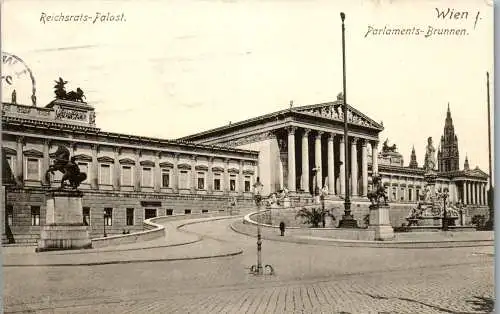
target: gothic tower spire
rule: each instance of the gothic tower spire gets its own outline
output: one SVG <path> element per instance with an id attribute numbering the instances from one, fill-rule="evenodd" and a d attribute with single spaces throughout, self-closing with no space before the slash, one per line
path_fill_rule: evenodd
<path id="1" fill-rule="evenodd" d="M 466 154 L 464 165 L 464 170 L 469 170 L 469 163 L 467 155 Z"/>
<path id="2" fill-rule="evenodd" d="M 456 171 L 459 170 L 459 158 L 458 143 L 458 139 L 455 133 L 454 128 L 449 101 L 448 103 L 447 110 L 444 127 L 443 134 L 441 138 L 440 148 L 438 154 L 438 168 L 440 172 Z"/>
<path id="3" fill-rule="evenodd" d="M 411 156 L 409 166 L 411 168 L 418 168 L 418 165 L 416 157 L 414 145 L 412 149 Z"/>

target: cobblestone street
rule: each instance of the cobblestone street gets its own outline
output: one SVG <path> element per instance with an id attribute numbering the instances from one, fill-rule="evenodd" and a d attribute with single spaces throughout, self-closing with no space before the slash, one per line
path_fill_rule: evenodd
<path id="1" fill-rule="evenodd" d="M 494 293 L 493 266 L 493 247 L 432 249 L 354 248 L 299 244 L 270 241 L 263 242 L 263 264 L 272 264 L 276 271 L 275 276 L 257 277 L 248 274 L 248 267 L 256 262 L 255 239 L 231 231 L 229 226 L 235 219 L 190 224 L 181 230 L 201 234 L 205 246 L 192 246 L 196 250 L 211 250 L 211 243 L 216 242 L 227 249 L 243 249 L 243 255 L 208 259 L 164 262 L 144 262 L 110 265 L 59 267 L 9 267 L 4 269 L 5 286 L 4 303 L 6 313 L 19 313 L 33 311 L 41 313 L 295 313 L 486 313 L 492 312 Z"/>

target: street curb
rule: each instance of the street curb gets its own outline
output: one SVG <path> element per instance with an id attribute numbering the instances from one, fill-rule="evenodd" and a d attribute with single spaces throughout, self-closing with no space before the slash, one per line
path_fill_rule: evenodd
<path id="1" fill-rule="evenodd" d="M 206 256 L 187 257 L 173 258 L 148 259 L 140 260 L 123 260 L 100 262 L 78 263 L 65 263 L 43 264 L 3 264 L 2 267 L 54 267 L 77 266 L 94 266 L 99 265 L 122 264 L 140 263 L 157 262 L 168 262 L 172 261 L 195 260 L 206 259 L 226 257 L 234 256 L 242 254 L 244 250 L 236 250 L 238 251 L 223 254 Z"/>
<path id="2" fill-rule="evenodd" d="M 381 248 L 413 249 L 444 248 L 467 247 L 494 246 L 494 240 L 470 240 L 454 241 L 450 240 L 444 241 L 424 241 L 416 242 L 407 241 L 403 242 L 387 241 L 361 241 L 330 239 L 328 240 L 298 238 L 293 236 L 284 237 L 270 236 L 262 234 L 262 238 L 273 241 L 284 242 L 299 244 L 324 245 L 342 247 L 358 247 Z M 230 225 L 230 227 L 233 231 L 240 234 L 252 237 L 256 235 L 239 229 L 234 225 L 242 222 L 235 222 Z"/>
<path id="3" fill-rule="evenodd" d="M 243 253 L 242 248 L 235 251 L 228 253 L 216 255 L 190 257 L 174 258 L 146 259 L 132 260 L 119 260 L 100 262 L 76 263 L 68 263 L 34 264 L 3 264 L 4 267 L 50 267 L 73 266 L 93 266 L 98 265 L 121 264 L 137 263 L 156 262 L 163 262 L 187 260 L 207 259 L 234 256 L 239 255 Z M 172 247 L 185 245 L 199 242 L 203 240 L 203 237 L 195 233 L 184 230 L 180 230 L 183 226 L 212 221 L 236 218 L 241 217 L 236 215 L 234 216 L 213 217 L 207 218 L 195 218 L 202 220 L 193 221 L 189 221 L 176 226 L 176 231 L 181 232 L 194 234 L 198 235 L 198 239 L 193 241 L 169 245 L 143 248 L 137 248 L 121 250 L 113 250 L 105 251 L 106 253 L 113 252 L 134 251 L 152 249 L 167 247 Z M 91 253 L 101 253 L 99 252 L 81 252 L 68 254 L 49 254 L 52 255 L 57 255 L 62 256 L 67 255 Z"/>

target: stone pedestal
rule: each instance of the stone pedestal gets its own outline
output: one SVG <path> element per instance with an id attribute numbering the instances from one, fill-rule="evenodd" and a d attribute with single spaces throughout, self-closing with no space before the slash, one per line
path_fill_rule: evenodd
<path id="1" fill-rule="evenodd" d="M 291 203 L 290 198 L 287 197 L 283 199 L 283 206 L 284 208 L 288 208 L 291 207 Z"/>
<path id="2" fill-rule="evenodd" d="M 46 221 L 41 230 L 41 239 L 38 244 L 37 252 L 52 250 L 65 250 L 74 249 L 91 248 L 91 241 L 89 235 L 88 227 L 83 224 L 82 192 L 71 190 L 69 191 L 61 190 L 49 191 L 46 195 Z"/>
<path id="3" fill-rule="evenodd" d="M 369 210 L 370 210 L 369 219 L 369 224 L 368 229 L 375 230 L 375 240 L 381 241 L 394 239 L 394 232 L 393 228 L 390 223 L 389 214 L 389 205 L 370 205 Z"/>

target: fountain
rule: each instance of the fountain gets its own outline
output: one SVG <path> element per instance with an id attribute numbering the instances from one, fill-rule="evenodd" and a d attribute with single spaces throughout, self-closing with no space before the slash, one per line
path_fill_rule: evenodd
<path id="1" fill-rule="evenodd" d="M 436 189 L 435 185 L 437 176 L 434 170 L 436 163 L 434 155 L 435 150 L 432 144 L 432 138 L 429 136 L 426 151 L 424 166 L 425 173 L 424 178 L 426 185 L 424 189 L 424 194 L 420 196 L 417 207 L 412 209 L 406 219 L 410 230 L 419 230 L 440 229 L 447 230 L 448 226 L 456 226 L 456 221 L 459 217 L 459 210 L 448 202 L 448 188 L 440 189 Z"/>

